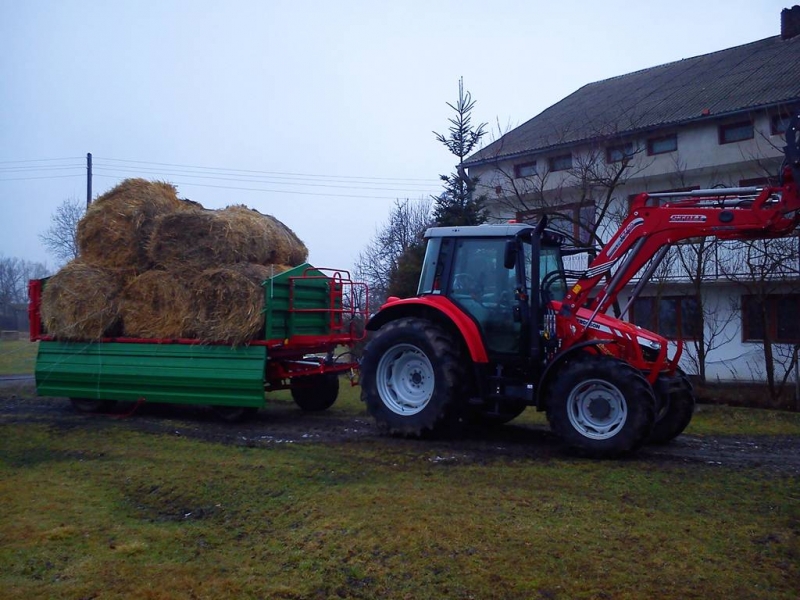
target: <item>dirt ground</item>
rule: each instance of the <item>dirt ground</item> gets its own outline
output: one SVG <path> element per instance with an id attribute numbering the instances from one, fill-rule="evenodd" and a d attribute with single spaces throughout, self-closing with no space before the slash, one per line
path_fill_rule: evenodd
<path id="1" fill-rule="evenodd" d="M 130 406 L 112 414 L 82 414 L 77 412 L 66 398 L 37 398 L 30 378 L 0 381 L 0 424 L 35 423 L 66 430 L 77 427 L 94 429 L 121 428 L 144 433 L 166 434 L 219 443 L 252 447 L 266 447 L 283 444 L 337 444 L 364 443 L 383 444 L 388 449 L 420 452 L 420 456 L 435 462 L 478 463 L 521 458 L 536 460 L 571 457 L 570 453 L 545 426 L 510 423 L 500 427 L 462 432 L 458 439 L 414 440 L 393 438 L 381 435 L 367 414 L 354 415 L 332 410 L 321 413 L 305 413 L 289 401 L 276 402 L 263 409 L 251 420 L 233 424 L 221 422 L 205 407 L 158 405 L 142 405 L 131 416 L 124 413 Z M 625 460 L 666 467 L 697 463 L 729 468 L 758 468 L 773 474 L 800 475 L 800 436 L 701 436 L 685 434 L 664 446 L 646 446 Z"/>

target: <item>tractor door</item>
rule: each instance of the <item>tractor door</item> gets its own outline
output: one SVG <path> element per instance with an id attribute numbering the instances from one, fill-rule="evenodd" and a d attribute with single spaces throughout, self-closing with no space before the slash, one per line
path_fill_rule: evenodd
<path id="1" fill-rule="evenodd" d="M 517 307 L 522 279 L 514 268 L 508 270 L 504 265 L 504 256 L 507 238 L 475 237 L 454 238 L 453 258 L 446 289 L 449 297 L 478 323 L 488 354 L 519 355 L 524 351 L 523 334 L 526 329 Z M 531 244 L 523 244 L 527 247 L 526 264 L 530 264 Z"/>

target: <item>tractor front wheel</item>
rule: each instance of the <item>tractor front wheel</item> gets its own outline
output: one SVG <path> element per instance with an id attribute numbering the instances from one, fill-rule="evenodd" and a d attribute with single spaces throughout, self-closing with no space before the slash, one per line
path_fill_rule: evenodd
<path id="1" fill-rule="evenodd" d="M 387 433 L 418 437 L 441 432 L 457 420 L 466 373 L 458 341 L 441 327 L 425 319 L 403 318 L 387 323 L 377 332 L 365 348 L 361 364 L 362 399 L 381 430 Z"/>
<path id="2" fill-rule="evenodd" d="M 659 408 L 654 427 L 647 442 L 653 444 L 665 444 L 672 440 L 683 432 L 692 419 L 695 405 L 695 399 L 691 383 L 683 372 L 679 371 L 676 375 L 679 379 L 677 383 L 677 389 L 671 389 L 659 397 Z"/>
<path id="3" fill-rule="evenodd" d="M 624 362 L 613 358 L 588 356 L 565 364 L 555 375 L 546 393 L 547 415 L 552 429 L 569 445 L 588 455 L 595 457 L 612 457 L 632 451 L 642 445 L 653 429 L 655 400 L 652 388 L 640 372 Z"/>

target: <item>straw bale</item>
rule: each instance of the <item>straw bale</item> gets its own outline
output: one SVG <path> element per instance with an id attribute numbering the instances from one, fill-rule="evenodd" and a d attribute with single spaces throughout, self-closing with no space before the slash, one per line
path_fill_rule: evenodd
<path id="1" fill-rule="evenodd" d="M 220 216 L 230 223 L 230 228 L 240 235 L 239 240 L 249 248 L 251 253 L 247 261 L 262 264 L 284 264 L 296 266 L 307 261 L 308 251 L 305 245 L 290 228 L 272 215 L 266 215 L 242 205 L 231 205 L 220 211 Z"/>
<path id="2" fill-rule="evenodd" d="M 162 215 L 156 218 L 153 231 L 148 248 L 148 254 L 153 264 L 167 269 L 190 268 L 197 270 L 239 262 L 244 259 L 234 240 L 234 233 L 230 229 L 227 222 L 219 217 L 215 210 L 193 210 Z"/>
<path id="3" fill-rule="evenodd" d="M 286 269 L 278 265 L 266 266 L 250 263 L 243 263 L 224 267 L 207 269 L 193 279 L 191 294 L 191 328 L 200 340 L 241 344 L 260 337 L 264 326 L 264 312 L 265 293 L 262 284 L 265 279 Z"/>
<path id="4" fill-rule="evenodd" d="M 191 338 L 193 334 L 189 325 L 190 321 L 189 303 L 191 298 L 189 281 L 184 273 L 158 270 L 149 270 L 135 277 L 122 291 L 120 299 L 120 314 L 126 336 L 131 337 L 166 339 Z"/>
<path id="5" fill-rule="evenodd" d="M 74 260 L 49 279 L 45 286 L 42 297 L 41 314 L 47 333 L 59 339 L 88 341 L 121 334 L 118 308 L 119 292 L 132 275 L 131 270 L 99 268 L 78 260 Z"/>
<path id="6" fill-rule="evenodd" d="M 133 268 L 142 270 L 150 266 L 146 248 L 157 215 L 178 211 L 195 210 L 194 204 L 178 199 L 175 186 L 164 182 L 152 182 L 142 179 L 127 179 L 93 202 L 77 226 L 77 242 L 81 259 L 89 264 L 110 268 Z"/>
<path id="7" fill-rule="evenodd" d="M 148 249 L 149 257 L 153 264 L 170 269 L 180 267 L 209 268 L 222 265 L 240 263 L 269 264 L 302 264 L 307 258 L 307 248 L 289 228 L 275 218 L 241 206 L 234 206 L 219 211 L 195 210 L 163 215 L 157 218 Z"/>

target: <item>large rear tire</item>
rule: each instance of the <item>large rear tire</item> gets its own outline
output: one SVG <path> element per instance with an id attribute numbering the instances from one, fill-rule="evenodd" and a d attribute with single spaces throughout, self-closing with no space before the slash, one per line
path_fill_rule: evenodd
<path id="1" fill-rule="evenodd" d="M 295 402 L 302 410 L 312 412 L 323 411 L 331 407 L 338 398 L 339 388 L 339 376 L 335 373 L 324 374 L 299 377 L 292 381 L 291 395 Z"/>
<path id="2" fill-rule="evenodd" d="M 415 318 L 403 318 L 388 323 L 379 330 L 365 347 L 360 369 L 361 373 L 362 398 L 381 431 L 393 434 L 418 437 L 439 433 L 454 424 L 458 418 L 466 377 L 466 369 L 458 341 L 441 327 L 425 319 Z"/>
<path id="3" fill-rule="evenodd" d="M 653 430 L 648 440 L 650 444 L 664 444 L 670 442 L 684 431 L 692 419 L 695 405 L 695 399 L 691 383 L 683 372 L 679 371 L 676 375 L 679 379 L 676 386 L 671 388 L 668 393 L 661 394 L 658 399 L 659 408 Z"/>
<path id="4" fill-rule="evenodd" d="M 554 375 L 555 379 L 546 391 L 547 414 L 551 427 L 568 445 L 592 457 L 604 458 L 618 456 L 636 449 L 646 441 L 653 427 L 655 399 L 651 386 L 639 371 L 622 361 L 609 357 L 586 356 L 566 364 Z"/>

